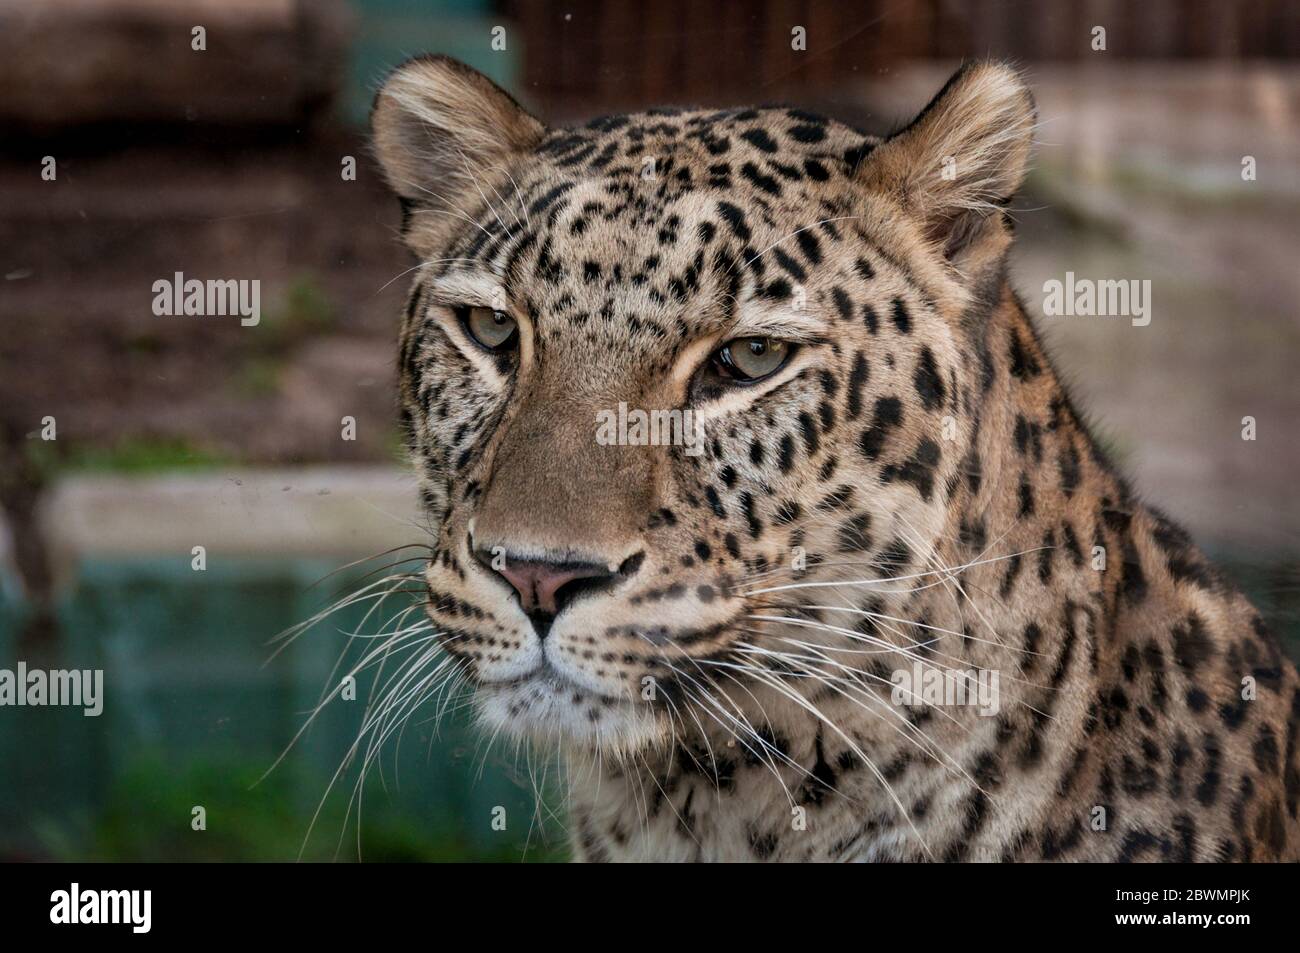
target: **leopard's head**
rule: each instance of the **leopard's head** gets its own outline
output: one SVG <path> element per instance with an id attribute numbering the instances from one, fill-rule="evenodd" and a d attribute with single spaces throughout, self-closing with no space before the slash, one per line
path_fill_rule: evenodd
<path id="1" fill-rule="evenodd" d="M 791 651 L 829 653 L 859 650 L 853 614 L 801 629 L 801 621 L 871 598 L 887 612 L 888 595 L 814 588 L 829 580 L 904 577 L 927 565 L 959 482 L 977 478 L 969 454 L 987 362 L 971 329 L 999 289 L 1008 235 L 1003 209 L 1023 176 L 1033 125 L 1033 102 L 1018 75 L 1000 64 L 978 64 L 962 69 L 912 123 L 884 141 L 798 109 L 662 110 L 597 119 L 579 128 L 548 128 L 487 79 L 453 60 L 413 59 L 393 73 L 377 97 L 372 119 L 377 156 L 404 209 L 403 238 L 419 260 L 400 339 L 401 408 L 434 540 L 427 565 L 428 613 L 475 690 L 480 714 L 494 728 L 619 751 L 635 750 L 688 724 L 738 717 L 701 701 L 706 685 L 743 681 L 751 699 L 772 688 L 757 671 L 778 669 Z"/>

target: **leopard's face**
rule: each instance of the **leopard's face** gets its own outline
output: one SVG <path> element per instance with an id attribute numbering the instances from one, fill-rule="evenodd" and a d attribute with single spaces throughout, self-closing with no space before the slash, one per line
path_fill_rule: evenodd
<path id="1" fill-rule="evenodd" d="M 852 652 L 856 604 L 832 587 L 784 587 L 844 579 L 905 579 L 927 567 L 955 480 L 979 478 L 964 461 L 972 438 L 971 393 L 981 386 L 981 363 L 959 334 L 962 311 L 975 293 L 920 214 L 899 199 L 888 154 L 872 175 L 876 142 L 836 123 L 788 109 L 642 113 L 595 121 L 582 129 L 547 131 L 483 78 L 445 60 L 420 60 L 399 71 L 380 95 L 375 120 L 381 159 L 394 186 L 408 201 L 407 239 L 422 257 L 402 334 L 402 409 L 435 541 L 427 566 L 428 612 L 475 689 L 479 711 L 491 728 L 629 751 L 671 734 L 675 721 L 733 715 L 694 710 L 698 686 L 728 678 L 728 668 L 770 665 L 773 651 Z M 451 138 L 457 152 L 430 147 L 430 129 Z M 800 621 L 819 615 L 833 624 L 804 630 Z"/>

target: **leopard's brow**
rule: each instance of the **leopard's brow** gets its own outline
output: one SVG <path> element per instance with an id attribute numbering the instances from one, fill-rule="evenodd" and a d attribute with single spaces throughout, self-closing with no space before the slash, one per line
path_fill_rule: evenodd
<path id="1" fill-rule="evenodd" d="M 491 272 L 477 268 L 462 268 L 445 272 L 430 279 L 427 284 L 427 290 L 431 297 L 440 303 L 478 307 L 503 308 L 506 297 L 501 280 Z"/>
<path id="2" fill-rule="evenodd" d="M 735 322 L 728 332 L 731 337 L 767 336 L 796 341 L 809 341 L 822 337 L 827 330 L 827 323 L 816 309 L 806 309 L 796 308 L 788 302 L 774 303 L 751 301 L 742 305 L 738 310 Z"/>

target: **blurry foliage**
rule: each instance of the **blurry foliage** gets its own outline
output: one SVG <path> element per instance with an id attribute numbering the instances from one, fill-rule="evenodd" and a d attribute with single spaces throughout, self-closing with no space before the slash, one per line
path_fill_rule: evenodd
<path id="1" fill-rule="evenodd" d="M 27 440 L 24 461 L 35 485 L 47 484 L 57 474 L 66 472 L 147 473 L 175 470 L 209 469 L 240 462 L 236 456 L 181 437 L 142 435 L 126 436 L 107 446 L 96 446 L 61 437 L 58 441 Z M 243 397 L 260 397 L 276 393 L 288 355 L 310 338 L 333 331 L 338 325 L 338 312 L 331 298 L 312 275 L 301 275 L 290 283 L 279 305 L 262 313 L 260 333 L 248 336 L 250 352 L 232 376 L 232 388 Z M 160 347 L 157 336 L 143 333 L 127 341 L 130 350 L 150 354 Z M 400 438 L 396 438 L 393 445 L 400 446 Z"/>
<path id="2" fill-rule="evenodd" d="M 355 812 L 345 828 L 346 796 L 333 795 L 323 808 L 310 838 L 303 844 L 319 792 L 324 792 L 327 782 L 282 765 L 259 782 L 265 767 L 220 754 L 178 765 L 156 755 L 137 757 L 109 788 L 103 808 L 81 833 L 47 820 L 37 826 L 46 849 L 55 859 L 106 861 L 291 861 L 300 858 L 307 861 L 357 861 L 358 847 Z M 483 850 L 453 830 L 434 828 L 388 807 L 378 786 L 367 793 L 360 837 L 360 859 L 369 862 L 458 861 L 550 861 L 563 859 L 563 846 L 553 832 L 546 844 L 534 830 L 531 843 L 524 844 L 524 834 L 502 833 L 498 848 Z M 192 810 L 198 804 L 206 809 L 206 830 L 192 830 Z"/>
<path id="3" fill-rule="evenodd" d="M 122 438 L 110 446 L 94 446 L 61 440 L 55 441 L 29 440 L 26 445 L 26 461 L 30 469 L 45 483 L 62 472 L 123 473 L 139 474 L 173 470 L 209 469 L 237 462 L 228 455 L 180 438 L 139 436 Z"/>
<path id="4" fill-rule="evenodd" d="M 272 358 L 257 356 L 245 361 L 233 377 L 232 384 L 235 391 L 242 397 L 257 397 L 275 393 L 279 387 L 280 374 L 283 367 L 282 362 Z"/>
<path id="5" fill-rule="evenodd" d="M 251 335 L 248 356 L 232 377 L 232 389 L 241 397 L 262 397 L 276 393 L 280 385 L 280 376 L 291 352 L 313 337 L 328 333 L 338 326 L 338 312 L 330 296 L 312 274 L 302 274 L 293 279 L 279 304 L 263 311 L 257 335 Z"/>
<path id="6" fill-rule="evenodd" d="M 313 336 L 331 331 L 337 326 L 337 310 L 328 293 L 321 287 L 313 275 L 305 274 L 297 277 L 289 284 L 280 305 L 262 312 L 260 333 L 252 337 L 254 341 L 264 352 L 282 354 Z"/>
<path id="7" fill-rule="evenodd" d="M 127 351 L 133 355 L 145 358 L 155 358 L 164 352 L 163 338 L 158 334 L 147 331 L 129 332 L 123 337 Z"/>

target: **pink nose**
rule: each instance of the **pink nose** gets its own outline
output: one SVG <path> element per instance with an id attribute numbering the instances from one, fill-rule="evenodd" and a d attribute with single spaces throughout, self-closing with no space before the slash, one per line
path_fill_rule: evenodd
<path id="1" fill-rule="evenodd" d="M 583 579 L 608 577 L 611 573 L 603 567 L 589 564 L 557 563 L 511 560 L 497 572 L 508 581 L 518 593 L 521 605 L 526 613 L 541 612 L 552 616 L 558 613 L 564 600 L 557 600 L 557 594 L 567 584 Z"/>

